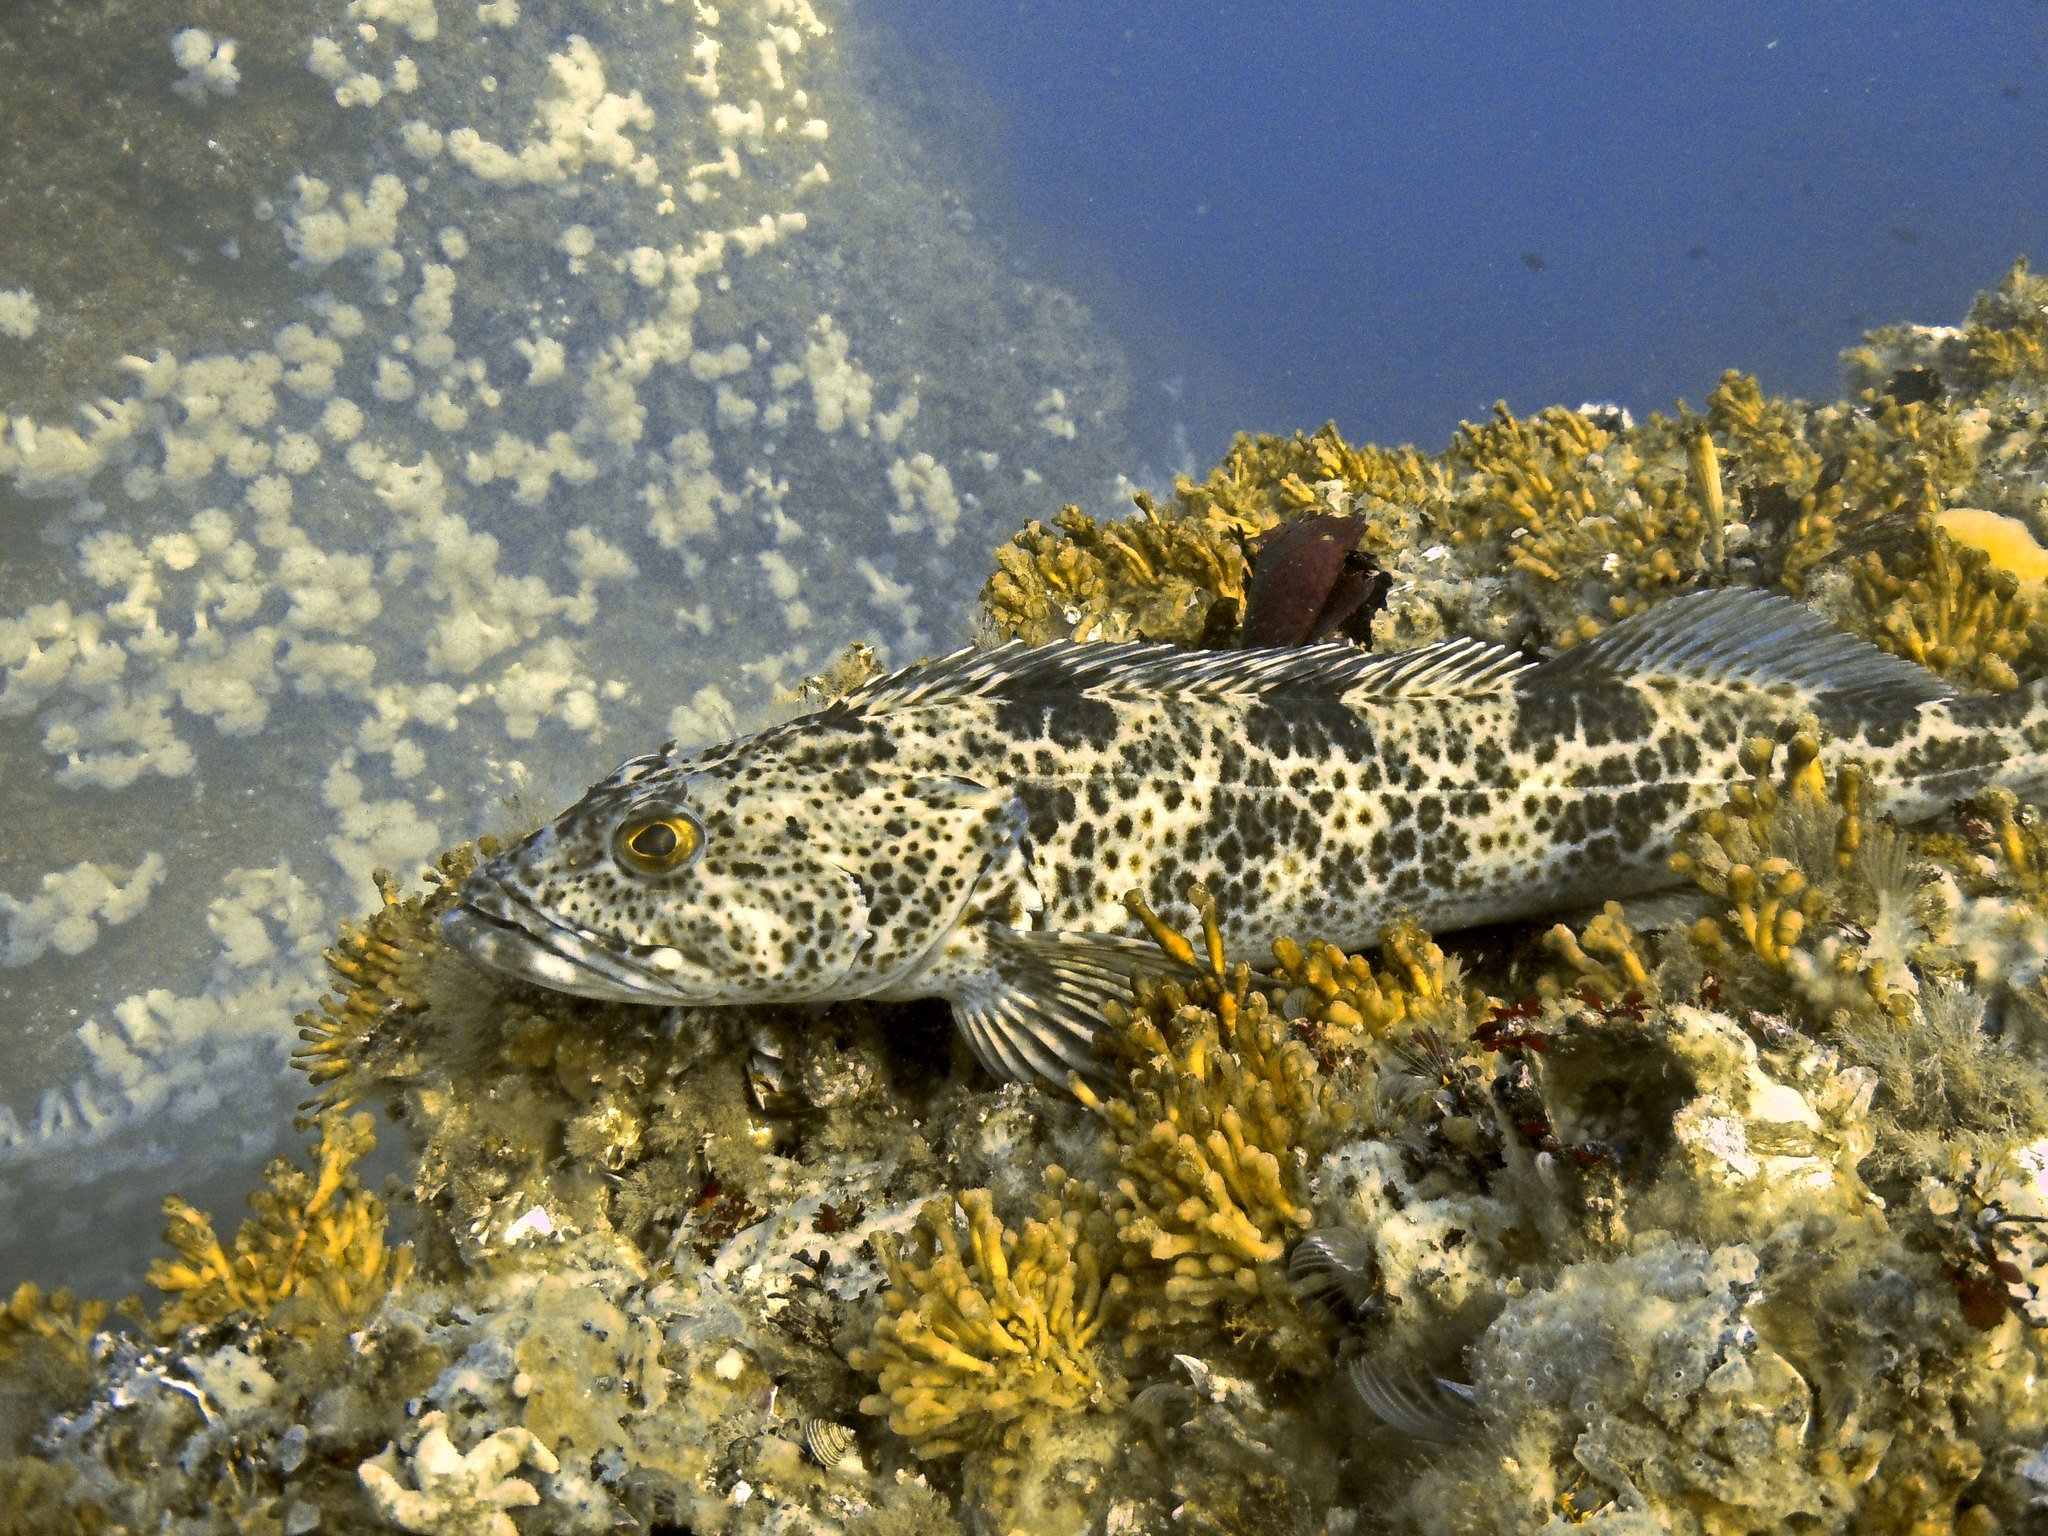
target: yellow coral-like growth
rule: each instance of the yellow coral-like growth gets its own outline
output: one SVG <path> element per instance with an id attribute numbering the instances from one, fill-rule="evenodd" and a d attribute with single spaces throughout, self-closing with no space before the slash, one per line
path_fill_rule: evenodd
<path id="1" fill-rule="evenodd" d="M 2018 259 L 1995 291 L 1979 294 L 1964 329 L 1963 357 L 1957 371 L 1964 381 L 1976 387 L 2031 382 L 2048 376 L 2048 281 L 2031 273 L 2025 258 Z"/>
<path id="2" fill-rule="evenodd" d="M 1703 425 L 1661 420 L 1618 437 L 1585 413 L 1554 407 L 1522 420 L 1497 403 L 1492 421 L 1465 425 L 1444 458 L 1464 471 L 1450 533 L 1453 544 L 1499 539 L 1501 557 L 1548 598 L 1539 602 L 1554 641 L 1565 646 L 1590 638 L 1608 624 L 1645 609 L 1666 592 L 1718 569 L 1724 560 L 1725 484 L 1719 453 Z"/>
<path id="3" fill-rule="evenodd" d="M 336 988 L 295 1020 L 302 1043 L 291 1058 L 319 1092 L 303 1107 L 334 1111 L 355 1102 L 378 1081 L 405 1076 L 412 1057 L 405 1026 L 428 1008 L 421 975 L 429 960 L 446 950 L 435 924 L 455 900 L 454 890 L 478 863 L 498 851 L 496 841 L 488 837 L 443 853 L 427 876 L 430 888 L 425 894 L 405 895 L 398 879 L 381 869 L 372 875 L 383 903 L 381 909 L 362 922 L 343 921 L 339 940 L 324 954 Z"/>
<path id="4" fill-rule="evenodd" d="M 0 1367 L 32 1354 L 45 1354 L 76 1373 L 90 1368 L 92 1341 L 104 1322 L 109 1309 L 105 1302 L 80 1299 L 63 1287 L 46 1294 L 35 1284 L 23 1281 L 0 1310 Z"/>
<path id="5" fill-rule="evenodd" d="M 1824 771 L 1817 727 L 1808 719 L 1787 730 L 1782 748 L 1762 738 L 1746 742 L 1738 756 L 1750 779 L 1731 786 L 1727 802 L 1707 812 L 1683 835 L 1672 865 L 1724 905 L 1721 917 L 1702 917 L 1686 934 L 1702 962 L 1725 976 L 1752 965 L 1785 983 L 1825 1021 L 1843 1007 L 1903 1020 L 1911 1015 L 1917 983 L 1908 969 L 1926 935 L 1918 930 L 1920 892 L 1907 849 L 1897 830 L 1874 820 L 1866 806 L 1868 779 L 1862 765 L 1852 762 Z M 1869 921 L 1867 934 L 1832 921 L 1850 910 Z"/>
<path id="6" fill-rule="evenodd" d="M 1917 844 L 1924 853 L 1955 873 L 1963 889 L 1973 896 L 2015 894 L 2036 910 L 2048 910 L 2048 827 L 2037 808 L 2024 804 L 2008 789 L 1994 788 L 1982 792 L 1959 812 L 1960 832 L 1941 829 L 1921 835 Z"/>
<path id="7" fill-rule="evenodd" d="M 1248 966 L 1226 964 L 1214 901 L 1199 888 L 1192 894 L 1202 918 L 1202 952 L 1133 897 L 1126 900 L 1171 957 L 1195 971 L 1191 978 L 1136 977 L 1133 1007 L 1113 1007 L 1105 1041 L 1109 1060 L 1132 1064 L 1126 1088 L 1106 1099 L 1077 1078 L 1073 1091 L 1109 1128 L 1103 1150 L 1116 1166 L 1114 1193 L 1107 1200 L 1122 1250 L 1122 1269 L 1111 1288 L 1129 1301 L 1130 1332 L 1221 1325 L 1236 1333 L 1285 1334 L 1297 1314 L 1279 1266 L 1293 1240 L 1311 1226 L 1305 1171 L 1347 1121 L 1346 1107 L 1310 1051 L 1252 985 Z"/>
<path id="8" fill-rule="evenodd" d="M 1214 629 L 1233 630 L 1241 611 L 1249 565 L 1233 531 L 1219 519 L 1162 509 L 1147 496 L 1138 497 L 1139 516 L 1117 523 L 1101 524 L 1073 505 L 1062 509 L 1051 528 L 1034 521 L 995 553 L 997 569 L 983 591 L 983 607 L 1001 636 L 1037 643 L 1063 638 L 1103 640 L 1141 639 L 1193 645 Z"/>
<path id="9" fill-rule="evenodd" d="M 2048 670 L 2038 598 L 2013 572 L 2000 568 L 1985 549 L 1958 542 L 1930 519 L 1922 519 L 1909 545 L 1887 555 L 1867 551 L 1852 566 L 1859 596 L 1872 617 L 1871 639 L 1965 686 L 2000 692 L 2018 687 L 2022 677 Z"/>
<path id="10" fill-rule="evenodd" d="M 1576 934 L 1567 924 L 1556 924 L 1545 936 L 1546 946 L 1572 967 L 1576 986 L 1588 986 L 1610 1000 L 1652 992 L 1651 964 L 1641 951 L 1639 937 L 1626 920 L 1620 902 L 1609 902 Z M 1556 978 L 1547 975 L 1538 980 L 1545 993 L 1556 989 Z"/>
<path id="11" fill-rule="evenodd" d="M 1782 399 L 1765 395 L 1757 378 L 1732 370 L 1725 373 L 1707 399 L 1706 424 L 1726 447 L 1725 459 L 1740 467 L 1734 478 L 1737 485 L 1769 484 L 1796 498 L 1812 490 L 1824 468 L 1819 455 L 1803 438 L 1800 411 Z"/>
<path id="12" fill-rule="evenodd" d="M 876 1376 L 878 1390 L 862 1401 L 863 1412 L 884 1417 L 921 1458 L 980 1452 L 983 1472 L 1001 1485 L 1031 1437 L 1059 1415 L 1116 1402 L 1123 1386 L 1094 1348 L 1104 1306 L 1107 1223 L 1081 1188 L 1049 1169 L 1063 1193 L 1043 1197 L 1040 1216 L 1013 1233 L 994 1215 L 990 1191 L 974 1188 L 922 1208 L 909 1247 L 884 1249 L 890 1281 L 871 1339 L 848 1356 L 856 1369 Z"/>
<path id="13" fill-rule="evenodd" d="M 1348 954 L 1326 941 L 1313 941 L 1306 947 L 1287 937 L 1274 942 L 1276 973 L 1289 984 L 1283 1008 L 1299 1030 L 1329 1051 L 1342 1053 L 1371 1040 L 1383 1040 L 1405 1025 L 1464 1033 L 1461 1022 L 1483 1016 L 1488 1000 L 1482 991 L 1462 985 L 1458 967 L 1420 926 L 1405 920 L 1390 925 L 1382 935 L 1380 966 L 1376 967 L 1363 955 Z"/>
<path id="14" fill-rule="evenodd" d="M 1721 446 L 1720 461 L 1726 493 L 1740 504 L 1749 520 L 1777 527 L 1777 583 L 1789 593 L 1804 593 L 1810 575 L 1837 551 L 1845 503 L 1838 477 L 1826 476 L 1824 459 L 1807 439 L 1801 410 L 1781 398 L 1766 396 L 1756 378 L 1730 370 L 1707 397 L 1706 426 Z"/>
<path id="15" fill-rule="evenodd" d="M 1978 396 L 2003 388 L 2023 388 L 2048 376 L 2048 281 L 2031 273 L 2026 258 L 2019 258 L 1996 288 L 1978 293 L 1963 327 L 1931 335 L 1925 328 L 1908 326 L 1885 327 L 1867 334 L 1862 344 L 1843 354 L 1850 380 L 1857 384 L 1882 380 L 1902 355 L 1923 359 L 1921 366 L 1937 373 L 1945 387 Z"/>
<path id="16" fill-rule="evenodd" d="M 1802 811 L 1827 814 L 1833 796 L 1820 762 L 1818 732 L 1808 726 L 1793 732 L 1787 744 L 1782 774 L 1777 771 L 1777 746 L 1763 737 L 1746 741 L 1738 757 L 1751 781 L 1732 785 L 1727 803 L 1706 813 L 1685 836 L 1671 866 L 1724 903 L 1745 947 L 1770 969 L 1782 971 L 1809 924 L 1823 913 L 1826 899 L 1808 867 L 1814 850 L 1800 845 L 1807 822 L 1794 822 Z M 1848 764 L 1837 778 L 1844 814 L 1835 827 L 1835 855 L 1844 869 L 1861 835 L 1860 802 L 1863 780 L 1860 768 Z M 1725 957 L 1730 942 L 1722 921 L 1703 917 L 1690 936 L 1711 957 Z"/>
<path id="17" fill-rule="evenodd" d="M 1187 514 L 1205 517 L 1247 535 L 1262 532 L 1284 521 L 1326 513 L 1366 513 L 1378 537 L 1368 535 L 1367 548 L 1382 548 L 1399 521 L 1398 510 L 1442 497 L 1449 480 L 1439 463 L 1408 446 L 1391 449 L 1346 443 L 1332 422 L 1311 434 L 1238 436 L 1216 469 L 1201 483 L 1182 476 L 1176 484 L 1176 498 Z"/>
<path id="18" fill-rule="evenodd" d="M 1979 796 L 1976 803 L 1988 820 L 1997 881 L 2018 893 L 2039 910 L 2048 910 L 2048 829 L 2034 807 L 2022 807 L 2012 791 L 1996 787 Z"/>
<path id="19" fill-rule="evenodd" d="M 1843 411 L 1828 416 L 1819 435 L 1822 451 L 1837 469 L 1844 505 L 1850 520 L 1860 527 L 1885 519 L 1911 519 L 1933 515 L 1952 502 L 1971 482 L 1975 473 L 1974 455 L 1952 412 L 1925 401 L 1900 402 L 1886 395 L 1866 393 L 1861 411 Z"/>
<path id="20" fill-rule="evenodd" d="M 297 1323 L 278 1312 L 293 1297 L 317 1303 L 315 1323 L 360 1318 L 411 1271 L 412 1249 L 386 1246 L 386 1206 L 362 1187 L 354 1165 L 375 1146 L 372 1116 L 329 1113 L 320 1118 L 314 1170 L 310 1175 L 287 1159 L 278 1159 L 266 1170 L 264 1187 L 249 1199 L 256 1214 L 241 1226 L 230 1249 L 221 1242 L 209 1217 L 175 1195 L 165 1199 L 166 1240 L 178 1257 L 155 1261 L 145 1278 L 169 1296 L 152 1323 L 166 1337 L 187 1325 L 234 1318 L 263 1319 L 290 1332 Z"/>

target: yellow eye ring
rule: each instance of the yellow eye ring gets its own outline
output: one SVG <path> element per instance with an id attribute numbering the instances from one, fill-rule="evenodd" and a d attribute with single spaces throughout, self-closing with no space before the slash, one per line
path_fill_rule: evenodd
<path id="1" fill-rule="evenodd" d="M 701 851 L 705 840 L 701 824 L 687 813 L 676 811 L 630 817 L 615 828 L 611 841 L 615 859 L 632 873 L 650 877 L 667 875 L 691 863 Z"/>

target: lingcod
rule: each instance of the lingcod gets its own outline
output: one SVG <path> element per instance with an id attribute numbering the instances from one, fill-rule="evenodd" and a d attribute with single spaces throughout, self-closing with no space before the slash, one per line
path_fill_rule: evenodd
<path id="1" fill-rule="evenodd" d="M 1062 1084 L 1095 1068 L 1091 1045 L 1107 1005 L 1158 952 L 1132 930 L 1125 893 L 1184 923 L 1195 881 L 1212 890 L 1234 952 L 1261 954 L 1281 935 L 1307 933 L 1362 947 L 1400 916 L 1436 932 L 1578 908 L 1677 886 L 1669 857 L 1689 818 L 1724 797 L 1745 740 L 1812 716 L 1835 757 L 1861 760 L 1893 815 L 1916 821 L 1994 783 L 2023 788 L 2048 780 L 2048 683 L 1997 697 L 1961 697 L 1932 673 L 1847 634 L 1793 599 L 1730 588 L 1678 596 L 1547 658 L 1467 638 L 1378 655 L 1344 644 L 1194 652 L 1146 643 L 1007 644 L 902 668 L 816 711 L 726 744 L 633 757 L 552 821 L 476 870 L 443 922 L 448 938 L 488 967 L 570 994 L 664 1005 L 945 997 L 974 1052 L 998 1076 Z"/>

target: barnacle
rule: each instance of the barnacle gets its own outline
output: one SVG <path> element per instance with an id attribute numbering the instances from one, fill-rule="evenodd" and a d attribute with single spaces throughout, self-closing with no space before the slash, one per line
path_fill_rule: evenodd
<path id="1" fill-rule="evenodd" d="M 1959 542 L 1930 518 L 1916 524 L 1913 537 L 1885 554 L 1865 552 L 1851 566 L 1858 595 L 1869 616 L 1869 636 L 1883 646 L 1965 686 L 1999 693 L 2017 687 L 2022 678 L 2048 670 L 2048 635 L 2044 635 L 2038 599 L 2013 572 L 1999 567 L 1986 549 Z"/>
<path id="2" fill-rule="evenodd" d="M 995 552 L 996 569 L 983 591 L 983 607 L 998 635 L 1037 643 L 1060 638 L 1111 640 L 1138 639 L 1193 644 L 1213 633 L 1234 630 L 1243 603 L 1248 567 L 1241 545 L 1223 520 L 1160 506 L 1141 493 L 1138 516 L 1115 523 L 1100 523 L 1072 505 L 1060 510 L 1050 528 L 1036 520 Z"/>
<path id="3" fill-rule="evenodd" d="M 1288 1276 L 1298 1296 L 1330 1305 L 1355 1318 L 1361 1318 L 1376 1310 L 1381 1300 L 1378 1291 L 1378 1269 L 1371 1235 L 1355 1226 L 1341 1225 L 1312 1230 L 1296 1243 L 1287 1260 Z"/>
<path id="4" fill-rule="evenodd" d="M 264 1187 L 250 1197 L 256 1215 L 242 1224 L 231 1246 L 222 1244 L 209 1217 L 175 1195 L 165 1199 L 166 1240 L 178 1256 L 153 1262 L 145 1278 L 169 1296 L 150 1323 L 165 1338 L 189 1324 L 235 1319 L 261 1321 L 287 1332 L 310 1331 L 362 1316 L 411 1271 L 412 1249 L 386 1246 L 386 1205 L 363 1187 L 354 1166 L 375 1146 L 371 1115 L 330 1112 L 320 1117 L 312 1174 L 281 1158 L 267 1168 Z M 312 1303 L 311 1313 L 285 1304 L 300 1299 Z"/>
<path id="5" fill-rule="evenodd" d="M 1201 951 L 1132 896 L 1127 901 L 1168 955 L 1193 970 L 1191 977 L 1136 977 L 1132 1006 L 1112 1006 L 1106 1055 L 1130 1068 L 1125 1086 L 1105 1098 L 1083 1082 L 1074 1091 L 1108 1128 L 1103 1150 L 1116 1168 L 1114 1189 L 1105 1202 L 1115 1222 L 1122 1260 L 1111 1290 L 1125 1301 L 1132 1338 L 1157 1330 L 1225 1326 L 1237 1334 L 1263 1336 L 1284 1352 L 1295 1345 L 1298 1314 L 1281 1264 L 1292 1242 L 1314 1224 L 1307 1201 L 1306 1170 L 1348 1120 L 1348 1107 L 1313 1055 L 1252 985 L 1248 966 L 1226 964 L 1214 901 L 1199 887 L 1192 894 L 1202 921 Z"/>
<path id="6" fill-rule="evenodd" d="M 1462 1384 L 1410 1370 L 1394 1371 L 1364 1360 L 1353 1362 L 1346 1375 L 1362 1403 L 1381 1421 L 1417 1441 L 1452 1445 L 1471 1436 L 1477 1423 L 1469 1388 Z"/>
<path id="7" fill-rule="evenodd" d="M 978 1475 L 999 1492 L 1014 1480 L 1030 1440 L 1062 1414 L 1114 1405 L 1122 1398 L 1123 1381 L 1095 1344 L 1103 1319 L 1111 1238 L 1107 1220 L 1080 1185 L 1053 1168 L 1047 1174 L 1056 1191 L 1041 1198 L 1039 1216 L 1013 1231 L 995 1215 L 989 1190 L 971 1189 L 925 1204 L 908 1245 L 883 1250 L 890 1281 L 869 1341 L 848 1354 L 853 1367 L 876 1378 L 877 1390 L 862 1400 L 861 1411 L 881 1417 L 924 1458 L 970 1453 Z"/>
<path id="8" fill-rule="evenodd" d="M 428 891 L 407 896 L 395 876 L 380 870 L 373 875 L 383 906 L 364 921 L 343 923 L 338 941 L 325 955 L 335 990 L 295 1020 L 302 1043 L 291 1057 L 317 1092 L 303 1107 L 327 1112 L 349 1106 L 381 1083 L 401 1080 L 416 1071 L 414 1024 L 430 1006 L 425 974 L 431 962 L 448 953 L 435 923 L 454 904 L 456 888 L 478 863 L 498 851 L 495 839 L 487 837 L 443 853 L 427 873 Z"/>

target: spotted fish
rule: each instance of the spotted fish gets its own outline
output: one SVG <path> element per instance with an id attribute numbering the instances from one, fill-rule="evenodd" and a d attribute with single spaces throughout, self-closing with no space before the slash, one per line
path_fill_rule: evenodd
<path id="1" fill-rule="evenodd" d="M 1191 881 L 1213 889 L 1234 951 L 1253 955 L 1293 932 L 1364 946 L 1399 915 L 1435 931 L 1549 913 L 1674 886 L 1668 858 L 1686 820 L 1724 795 L 1744 740 L 1811 713 L 1830 737 L 1829 754 L 1861 759 L 1901 819 L 1921 819 L 1983 786 L 2048 780 L 2048 691 L 1963 700 L 1932 674 L 1841 632 L 1793 600 L 1730 589 L 1679 597 L 1547 660 L 1467 639 L 1377 656 L 1344 645 L 1192 653 L 1149 644 L 1013 644 L 905 668 L 813 713 L 724 745 L 634 757 L 535 834 L 478 869 L 443 922 L 449 938 L 487 966 L 568 993 L 646 1003 L 745 1003 L 944 996 L 981 1061 L 1002 1077 L 1056 1081 L 1088 1069 L 1103 1008 L 1157 952 L 1132 934 L 1122 895 L 1134 889 L 1166 917 L 1185 921 Z"/>

